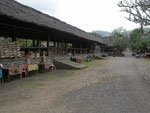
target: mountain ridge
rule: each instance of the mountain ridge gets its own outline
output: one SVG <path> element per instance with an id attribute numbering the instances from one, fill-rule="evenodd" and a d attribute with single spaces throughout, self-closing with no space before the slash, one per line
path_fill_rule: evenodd
<path id="1" fill-rule="evenodd" d="M 95 30 L 91 32 L 94 33 L 101 35 L 103 37 L 107 37 L 111 35 L 111 33 L 107 31 L 99 30 Z"/>

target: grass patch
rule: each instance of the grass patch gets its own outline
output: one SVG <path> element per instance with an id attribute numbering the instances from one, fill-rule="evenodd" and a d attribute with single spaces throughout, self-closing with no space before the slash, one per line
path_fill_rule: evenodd
<path id="1" fill-rule="evenodd" d="M 96 63 L 103 62 L 102 60 L 91 60 L 93 61 L 85 62 L 81 62 L 81 64 L 86 65 L 84 66 L 90 67 L 96 64 Z"/>
<path id="2" fill-rule="evenodd" d="M 148 63 L 150 63 L 150 59 L 140 59 L 140 61 Z"/>
<path id="3" fill-rule="evenodd" d="M 68 77 L 74 75 L 72 74 L 76 72 L 80 70 L 67 70 L 65 71 L 56 73 L 55 75 L 49 75 L 41 78 L 41 80 L 57 80 L 63 77 Z"/>
<path id="4" fill-rule="evenodd" d="M 66 72 L 62 74 L 62 77 L 68 77 L 73 75 L 73 73 L 80 71 L 78 70 L 67 70 Z"/>
<path id="5" fill-rule="evenodd" d="M 34 87 L 34 84 L 31 82 L 25 82 L 21 83 L 18 87 L 25 88 L 29 88 Z"/>
<path id="6" fill-rule="evenodd" d="M 69 70 L 69 72 L 74 73 L 80 70 Z"/>

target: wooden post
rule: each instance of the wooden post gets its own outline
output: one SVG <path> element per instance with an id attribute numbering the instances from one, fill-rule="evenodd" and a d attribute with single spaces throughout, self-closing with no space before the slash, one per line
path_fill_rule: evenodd
<path id="1" fill-rule="evenodd" d="M 76 55 L 76 41 L 75 39 L 74 46 L 74 52 Z"/>
<path id="2" fill-rule="evenodd" d="M 92 45 L 94 44 L 90 43 L 90 53 L 93 53 L 93 46 Z"/>
<path id="3" fill-rule="evenodd" d="M 16 41 L 16 37 L 13 37 L 12 40 L 12 42 L 15 42 Z"/>
<path id="4" fill-rule="evenodd" d="M 88 41 L 86 44 L 86 55 L 88 52 Z"/>
<path id="5" fill-rule="evenodd" d="M 74 55 L 75 53 L 75 43 L 73 41 L 72 46 L 72 51 Z"/>
<path id="6" fill-rule="evenodd" d="M 65 54 L 67 54 L 67 42 L 65 42 Z"/>
<path id="7" fill-rule="evenodd" d="M 85 51 L 85 42 L 83 42 L 82 46 L 83 50 L 82 52 L 84 55 Z"/>
<path id="8" fill-rule="evenodd" d="M 50 38 L 48 34 L 47 45 L 47 56 L 50 56 L 50 48 L 49 44 Z"/>
<path id="9" fill-rule="evenodd" d="M 80 45 L 78 41 L 76 44 L 76 46 L 78 49 L 77 50 L 77 54 L 80 54 Z"/>
<path id="10" fill-rule="evenodd" d="M 37 43 L 37 47 L 39 47 L 40 41 L 38 38 Z"/>
<path id="11" fill-rule="evenodd" d="M 56 46 L 56 41 L 54 39 L 54 54 L 55 56 Z"/>
<path id="12" fill-rule="evenodd" d="M 100 52 L 101 54 L 101 43 L 99 46 Z"/>
<path id="13" fill-rule="evenodd" d="M 58 43 L 56 39 L 56 38 L 55 36 L 54 45 L 54 55 L 57 55 L 57 47 Z"/>
<path id="14" fill-rule="evenodd" d="M 64 55 L 64 38 L 62 41 L 62 55 Z"/>
<path id="15" fill-rule="evenodd" d="M 95 53 L 95 49 L 96 47 L 95 43 L 93 43 L 93 53 Z"/>
<path id="16" fill-rule="evenodd" d="M 59 42 L 57 42 L 57 47 L 61 47 L 59 45 Z"/>
<path id="17" fill-rule="evenodd" d="M 92 42 L 92 53 L 94 53 L 94 42 Z"/>
<path id="18" fill-rule="evenodd" d="M 26 38 L 25 44 L 26 42 L 26 48 L 28 45 L 28 40 Z"/>
<path id="19" fill-rule="evenodd" d="M 16 30 L 15 32 L 16 29 L 14 25 L 13 37 L 12 38 L 12 42 L 15 42 L 16 40 Z"/>
<path id="20" fill-rule="evenodd" d="M 83 52 L 82 47 L 82 43 L 81 41 L 80 47 L 81 51 L 80 49 L 80 54 L 84 53 Z"/>
<path id="21" fill-rule="evenodd" d="M 35 47 L 35 40 L 33 40 L 33 47 Z"/>
<path id="22" fill-rule="evenodd" d="M 88 41 L 88 53 L 90 53 L 90 43 Z"/>

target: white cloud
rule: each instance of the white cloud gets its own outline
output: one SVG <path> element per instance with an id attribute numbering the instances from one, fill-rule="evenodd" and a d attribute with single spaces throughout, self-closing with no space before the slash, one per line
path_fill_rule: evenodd
<path id="1" fill-rule="evenodd" d="M 16 0 L 18 1 L 29 6 L 53 16 L 60 19 L 61 20 L 66 22 L 77 27 L 86 31 L 99 30 L 111 31 L 115 29 L 116 28 L 123 26 L 125 29 L 130 30 L 136 27 L 138 27 L 140 26 L 135 24 L 131 22 L 130 22 L 124 18 L 125 16 L 126 15 L 118 10 L 120 10 L 117 5 L 118 1 L 119 0 Z"/>

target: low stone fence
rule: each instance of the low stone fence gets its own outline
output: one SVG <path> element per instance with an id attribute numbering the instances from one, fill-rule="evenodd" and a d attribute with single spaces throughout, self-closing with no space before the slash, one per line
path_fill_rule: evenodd
<path id="1" fill-rule="evenodd" d="M 17 58 L 15 59 L 0 59 L 0 64 L 3 64 L 3 66 L 8 67 L 14 66 L 18 66 L 23 64 L 27 64 L 27 58 Z M 67 55 L 65 55 L 61 56 L 63 55 L 60 55 L 56 56 L 51 56 L 47 57 L 47 60 L 50 61 L 53 59 L 57 60 L 58 59 L 65 59 L 70 60 L 70 57 L 72 56 Z M 31 63 L 36 64 L 38 64 L 42 62 L 43 61 L 43 57 L 38 57 L 40 58 L 34 58 L 30 59 Z M 76 57 L 81 59 L 82 61 L 86 61 L 87 60 L 87 56 L 90 54 L 77 54 Z"/>
<path id="2" fill-rule="evenodd" d="M 12 66 L 18 66 L 23 64 L 27 64 L 27 58 L 18 58 L 14 59 L 0 59 L 0 64 L 3 64 L 4 67 L 8 67 L 8 68 Z M 38 58 L 34 58 L 30 59 L 32 61 L 30 62 L 34 64 L 38 64 L 42 61 L 42 57 Z"/>

